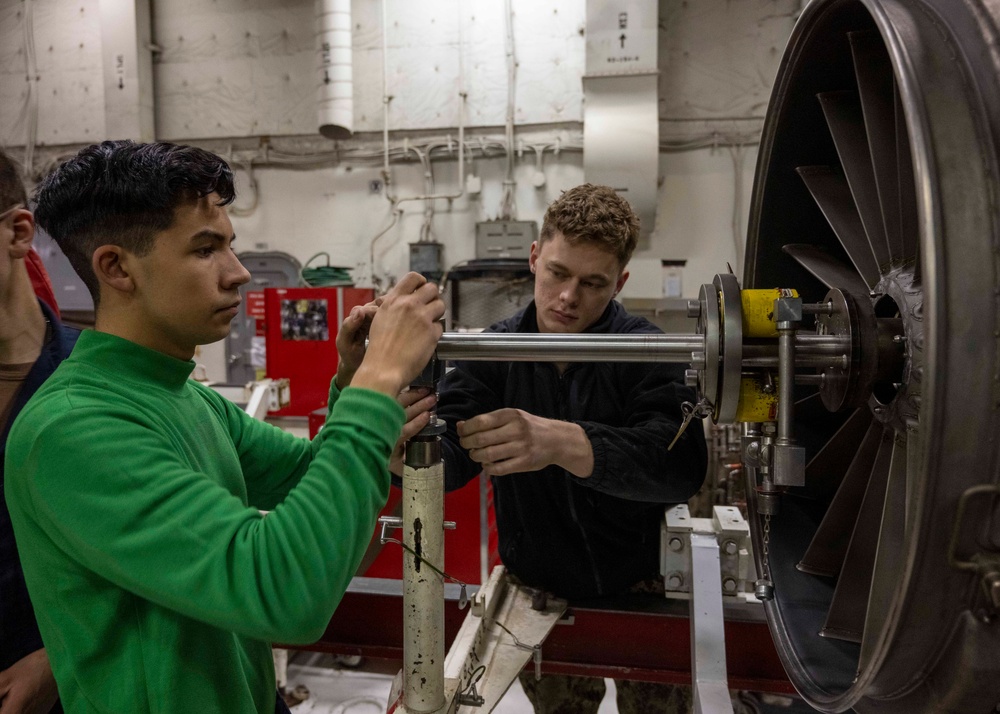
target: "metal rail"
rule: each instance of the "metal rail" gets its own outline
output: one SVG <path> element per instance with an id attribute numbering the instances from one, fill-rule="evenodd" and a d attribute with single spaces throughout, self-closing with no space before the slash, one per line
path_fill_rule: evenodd
<path id="1" fill-rule="evenodd" d="M 621 334 L 493 333 L 448 333 L 443 334 L 437 346 L 437 358 L 444 360 L 569 362 L 661 362 L 686 364 L 693 362 L 693 352 L 705 353 L 705 336 L 689 334 Z M 849 338 L 802 332 L 795 335 L 796 358 L 831 358 L 838 361 L 850 352 Z M 746 357 L 755 360 L 754 366 L 777 365 L 777 344 L 745 346 Z"/>
<path id="2" fill-rule="evenodd" d="M 699 335 L 630 334 L 624 335 L 609 335 L 534 333 L 444 333 L 438 344 L 437 353 L 438 359 L 488 361 L 500 360 L 507 361 L 597 362 L 619 361 L 642 362 L 655 361 L 685 363 L 691 361 L 692 351 L 704 351 L 704 338 Z"/>

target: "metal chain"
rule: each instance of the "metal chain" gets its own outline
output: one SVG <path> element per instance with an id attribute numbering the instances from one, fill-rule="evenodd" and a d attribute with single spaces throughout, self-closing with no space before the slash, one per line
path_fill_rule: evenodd
<path id="1" fill-rule="evenodd" d="M 769 567 L 769 554 L 770 514 L 765 514 L 764 521 L 764 528 L 762 542 L 763 547 L 762 570 L 761 577 L 755 582 L 755 595 L 758 600 L 765 601 L 769 601 L 773 599 L 774 595 L 774 585 L 770 578 Z"/>

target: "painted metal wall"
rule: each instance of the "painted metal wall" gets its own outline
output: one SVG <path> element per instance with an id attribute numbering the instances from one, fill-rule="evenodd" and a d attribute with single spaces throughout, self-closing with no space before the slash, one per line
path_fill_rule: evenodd
<path id="1" fill-rule="evenodd" d="M 22 146 L 35 120 L 37 141 L 41 145 L 55 145 L 96 141 L 104 138 L 104 98 L 99 0 L 80 0 L 73 2 L 54 0 L 37 0 L 29 3 L 13 0 L 4 0 L 0 5 L 0 141 L 5 146 Z M 34 52 L 26 42 L 26 35 L 31 37 Z"/>
<path id="2" fill-rule="evenodd" d="M 308 134 L 316 132 L 315 92 L 319 82 L 314 3 L 310 0 L 175 0 L 154 3 L 154 37 L 161 48 L 156 65 L 158 134 L 172 140 L 266 134 Z M 454 128 L 458 118 L 459 51 L 464 51 L 469 108 L 470 126 L 503 125 L 506 108 L 506 69 L 503 36 L 503 3 L 487 0 L 387 0 L 387 35 L 386 58 L 391 130 Z M 514 30 L 521 67 L 516 115 L 517 123 L 580 121 L 583 3 L 576 0 L 554 0 L 546 3 L 516 2 Z M 356 0 L 353 4 L 356 132 L 382 131 L 383 71 L 381 6 L 379 2 Z"/>

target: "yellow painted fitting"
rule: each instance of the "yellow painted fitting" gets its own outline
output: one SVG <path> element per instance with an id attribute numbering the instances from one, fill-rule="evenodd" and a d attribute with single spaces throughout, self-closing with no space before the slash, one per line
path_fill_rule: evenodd
<path id="1" fill-rule="evenodd" d="M 778 336 L 777 327 L 773 319 L 774 301 L 782 297 L 798 297 L 797 291 L 793 289 L 776 289 L 753 289 L 741 290 L 741 297 L 743 317 L 743 337 L 748 338 L 774 338 Z"/>
<path id="2" fill-rule="evenodd" d="M 750 375 L 744 374 L 741 378 L 739 401 L 737 407 L 736 422 L 772 422 L 776 420 L 778 403 L 777 392 L 777 381 L 773 381 L 770 393 L 765 392 L 765 380 L 763 374 L 756 374 Z"/>

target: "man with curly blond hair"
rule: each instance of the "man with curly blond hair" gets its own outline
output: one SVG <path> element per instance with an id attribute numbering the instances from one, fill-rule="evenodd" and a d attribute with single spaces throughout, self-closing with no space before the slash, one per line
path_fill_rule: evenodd
<path id="1" fill-rule="evenodd" d="M 658 584 L 659 526 L 666 505 L 686 502 L 702 486 L 707 460 L 703 430 L 687 429 L 672 450 L 666 450 L 682 423 L 681 403 L 695 397 L 683 384 L 683 374 L 677 366 L 648 363 L 459 362 L 441 382 L 436 414 L 448 423 L 444 441 L 447 489 L 457 489 L 482 472 L 492 478 L 501 559 L 511 574 L 525 584 L 574 600 L 648 590 Z M 658 333 L 659 329 L 643 318 L 632 316 L 614 299 L 628 278 L 627 265 L 637 244 L 640 224 L 629 203 L 609 187 L 585 184 L 567 191 L 547 209 L 539 239 L 531 247 L 529 266 L 535 275 L 534 300 L 526 309 L 488 328 L 493 332 L 629 334 Z M 596 712 L 604 693 L 604 680 L 572 677 L 522 675 L 522 685 L 537 711 L 548 714 Z M 688 689 L 621 681 L 617 689 L 620 712 L 686 712 L 690 705 Z M 428 399 L 417 392 L 403 401 Z"/>

